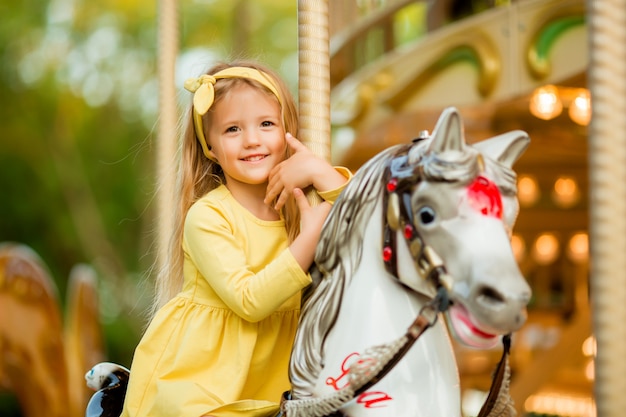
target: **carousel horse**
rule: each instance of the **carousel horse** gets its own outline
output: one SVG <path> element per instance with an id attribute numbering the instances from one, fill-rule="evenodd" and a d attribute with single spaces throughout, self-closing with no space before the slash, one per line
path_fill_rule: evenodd
<path id="1" fill-rule="evenodd" d="M 520 328 L 526 319 L 526 308 L 531 292 L 516 263 L 510 243 L 511 232 L 517 216 L 516 176 L 511 167 L 527 147 L 529 139 L 525 132 L 513 131 L 470 146 L 465 143 L 462 121 L 456 109 L 450 107 L 442 113 L 431 136 L 425 135 L 409 144 L 389 148 L 368 161 L 356 174 L 335 204 L 323 229 L 315 260 L 321 280 L 304 304 L 290 363 L 292 391 L 282 406 L 288 416 L 330 415 L 358 417 L 421 416 L 458 416 L 460 412 L 459 378 L 453 351 L 445 326 L 437 318 L 443 310 L 452 334 L 462 343 L 477 348 L 490 348 L 499 342 L 500 338 Z M 514 414 L 511 404 L 500 404 L 500 408 Z"/>
<path id="2" fill-rule="evenodd" d="M 508 352 L 509 335 L 523 325 L 531 292 L 516 263 L 510 243 L 511 232 L 518 213 L 515 174 L 511 167 L 528 146 L 529 139 L 525 132 L 514 131 L 469 146 L 465 142 L 461 118 L 457 110 L 451 107 L 443 112 L 431 136 L 425 134 L 408 145 L 398 145 L 381 152 L 359 169 L 333 207 L 323 228 L 312 272 L 314 283 L 303 297 L 303 308 L 290 363 L 291 392 L 285 393 L 280 412 L 288 417 L 315 416 L 387 417 L 460 416 L 460 381 L 450 337 L 440 317 L 445 317 L 453 336 L 466 345 L 483 349 L 493 347 L 502 340 Z M 515 415 L 508 394 L 507 361 L 502 360 L 496 373 L 501 376 L 479 416 Z"/>
<path id="3" fill-rule="evenodd" d="M 85 374 L 85 379 L 88 387 L 97 392 L 89 400 L 86 412 L 86 416 L 114 417 L 119 417 L 122 411 L 130 373 L 128 369 L 120 365 L 108 362 L 102 362 L 97 364 Z"/>
<path id="4" fill-rule="evenodd" d="M 11 242 L 1 242 L 0 247 L 0 392 L 8 393 L 16 398 L 22 416 L 75 417 L 83 416 L 90 393 L 82 381 L 85 368 L 105 357 L 100 326 L 95 274 L 89 266 L 78 265 L 72 269 L 66 294 L 65 311 L 61 307 L 57 288 L 45 262 L 27 245 Z"/>

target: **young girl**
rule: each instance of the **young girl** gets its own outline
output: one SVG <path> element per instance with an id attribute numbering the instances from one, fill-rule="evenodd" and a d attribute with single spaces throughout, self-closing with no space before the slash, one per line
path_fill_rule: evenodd
<path id="1" fill-rule="evenodd" d="M 311 282 L 307 271 L 311 265 L 322 225 L 334 201 L 351 175 L 348 170 L 333 167 L 313 154 L 290 134 L 297 134 L 297 116 L 294 101 L 284 83 L 269 69 L 253 63 L 240 62 L 230 65 L 218 65 L 197 79 L 188 80 L 185 87 L 195 94 L 183 140 L 182 160 L 179 178 L 180 198 L 178 229 L 173 236 L 169 265 L 157 280 L 156 313 L 135 352 L 122 417 L 276 416 L 282 392 L 289 390 L 288 362 L 299 318 L 301 290 Z M 302 190 L 312 185 L 325 202 L 311 208 Z"/>

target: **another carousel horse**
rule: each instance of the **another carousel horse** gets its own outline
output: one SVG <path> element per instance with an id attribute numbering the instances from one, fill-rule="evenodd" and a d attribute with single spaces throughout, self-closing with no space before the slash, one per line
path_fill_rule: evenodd
<path id="1" fill-rule="evenodd" d="M 55 284 L 44 261 L 28 246 L 11 242 L 2 242 L 0 246 L 0 392 L 8 392 L 15 396 L 23 417 L 45 416 L 50 417 L 82 417 L 90 394 L 82 379 L 85 368 L 105 358 L 100 326 L 95 274 L 89 266 L 77 265 L 70 274 L 66 300 L 65 319 Z"/>
<path id="2" fill-rule="evenodd" d="M 91 398 L 88 403 L 85 415 L 89 417 L 91 416 L 108 417 L 119 417 L 122 411 L 126 393 L 130 372 L 127 368 L 110 362 L 102 362 L 97 364 L 89 371 L 85 375 L 87 386 L 96 392 Z"/>
<path id="3" fill-rule="evenodd" d="M 530 291 L 517 266 L 510 244 L 511 231 L 517 217 L 516 176 L 511 167 L 527 147 L 530 138 L 522 131 L 514 131 L 470 146 L 466 145 L 460 115 L 452 108 L 444 111 L 431 136 L 385 150 L 373 158 L 358 171 L 334 206 L 323 229 L 312 275 L 319 280 L 307 295 L 292 354 L 290 369 L 292 390 L 281 406 L 286 416 L 447 417 L 460 415 L 460 382 L 453 351 L 446 328 L 438 318 L 445 311 L 453 333 L 464 344 L 479 348 L 492 348 L 502 337 L 520 328 L 525 321 Z M 499 387 L 489 402 L 502 402 L 480 416 L 511 415 L 514 411 L 507 399 L 501 400 Z M 509 381 L 501 378 L 501 386 Z"/>
<path id="4" fill-rule="evenodd" d="M 444 310 L 452 332 L 463 344 L 479 348 L 493 347 L 504 335 L 519 329 L 526 320 L 526 306 L 532 292 L 517 267 L 510 243 L 511 231 L 517 217 L 516 176 L 511 167 L 527 147 L 530 138 L 523 132 L 515 131 L 469 146 L 465 142 L 461 118 L 455 108 L 443 112 L 431 136 L 410 144 L 392 147 L 375 156 L 358 171 L 334 206 L 324 227 L 315 260 L 322 279 L 304 305 L 290 364 L 291 398 L 282 405 L 288 417 L 316 415 L 384 417 L 395 416 L 460 416 L 460 383 L 453 350 L 444 325 L 435 318 Z M 422 337 L 412 347 L 399 354 L 408 339 Z M 379 373 L 385 364 L 385 354 L 389 362 L 398 362 Z M 514 414 L 510 404 L 501 404 L 500 408 Z M 413 319 L 427 315 L 426 319 L 416 324 Z M 407 332 L 408 336 L 397 342 Z"/>

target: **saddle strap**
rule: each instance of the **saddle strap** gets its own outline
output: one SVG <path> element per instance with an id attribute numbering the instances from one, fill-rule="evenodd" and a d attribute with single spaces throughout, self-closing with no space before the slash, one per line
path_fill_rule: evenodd
<path id="1" fill-rule="evenodd" d="M 366 350 L 364 356 L 371 357 L 374 361 L 362 361 L 366 365 L 362 367 L 354 365 L 350 368 L 349 374 L 350 384 L 339 391 L 327 396 L 308 399 L 296 400 L 292 399 L 289 391 L 283 394 L 280 407 L 281 411 L 276 417 L 307 417 L 311 416 L 338 417 L 344 416 L 340 410 L 341 406 L 362 393 L 378 382 L 401 360 L 421 335 L 437 321 L 438 313 L 445 310 L 448 306 L 447 292 L 444 287 L 440 287 L 436 297 L 428 304 L 423 307 L 419 314 L 403 336 L 392 343 L 385 345 L 374 346 Z"/>
<path id="2" fill-rule="evenodd" d="M 477 417 L 516 417 L 517 413 L 514 407 L 513 401 L 509 394 L 510 376 L 510 368 L 509 359 L 511 340 L 510 334 L 502 337 L 503 349 L 501 358 L 495 370 L 488 396 Z M 290 390 L 283 394 L 281 401 L 281 410 L 276 417 L 290 417 L 285 411 L 284 403 L 292 400 Z M 422 317 L 418 326 L 413 329 L 418 331 L 413 334 L 414 342 L 425 329 L 429 327 Z M 330 414 L 326 414 L 325 417 L 345 417 L 345 415 L 341 410 L 337 410 Z M 378 374 L 374 379 L 371 384 L 365 384 L 369 387 L 379 380 L 384 375 Z"/>

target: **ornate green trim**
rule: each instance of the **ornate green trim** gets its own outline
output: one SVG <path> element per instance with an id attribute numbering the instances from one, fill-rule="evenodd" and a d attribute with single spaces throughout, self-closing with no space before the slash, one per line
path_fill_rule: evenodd
<path id="1" fill-rule="evenodd" d="M 548 76 L 551 71 L 551 64 L 549 60 L 549 54 L 557 39 L 570 29 L 580 26 L 585 24 L 585 15 L 577 15 L 575 16 L 568 16 L 556 18 L 543 25 L 537 32 L 528 49 L 527 58 L 528 67 L 530 72 L 534 78 L 540 80 Z"/>
<path id="2" fill-rule="evenodd" d="M 496 51 L 492 44 L 485 39 L 487 38 L 480 36 L 478 41 L 471 45 L 466 43 L 460 43 L 447 51 L 405 85 L 384 101 L 395 110 L 400 110 L 411 97 L 415 96 L 416 92 L 428 84 L 433 79 L 446 69 L 456 64 L 464 62 L 469 63 L 477 69 L 478 76 L 477 89 L 482 97 L 488 97 L 493 91 L 501 72 L 501 64 Z M 469 34 L 468 38 L 473 38 Z"/>

